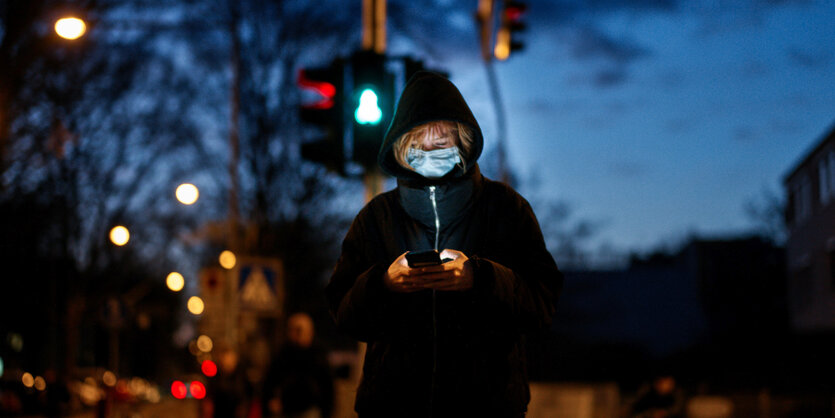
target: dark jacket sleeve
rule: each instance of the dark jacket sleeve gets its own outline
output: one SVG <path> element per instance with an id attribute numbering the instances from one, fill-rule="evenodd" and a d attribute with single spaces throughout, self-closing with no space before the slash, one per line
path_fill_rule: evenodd
<path id="1" fill-rule="evenodd" d="M 497 214 L 501 219 L 502 226 L 494 229 L 499 236 L 490 240 L 501 250 L 497 251 L 489 251 L 484 255 L 477 254 L 472 257 L 475 276 L 474 292 L 479 300 L 483 301 L 495 321 L 511 329 L 529 332 L 543 329 L 550 326 L 555 309 L 556 302 L 562 288 L 563 276 L 547 249 L 537 220 L 528 202 L 514 192 L 510 192 L 515 197 L 505 210 Z"/>
<path id="2" fill-rule="evenodd" d="M 370 218 L 370 212 L 366 206 L 355 219 L 342 244 L 342 251 L 326 290 L 330 312 L 338 328 L 361 341 L 375 340 L 390 324 L 396 296 L 384 287 L 383 276 L 386 272 L 390 263 L 371 261 L 374 257 L 368 237 L 376 234 L 367 228 L 376 228 L 375 223 Z"/>

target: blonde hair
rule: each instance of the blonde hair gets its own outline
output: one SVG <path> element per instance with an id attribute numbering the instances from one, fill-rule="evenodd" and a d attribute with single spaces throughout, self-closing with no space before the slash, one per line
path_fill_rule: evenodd
<path id="1" fill-rule="evenodd" d="M 467 167 L 467 160 L 470 156 L 473 145 L 473 129 L 464 123 L 442 120 L 422 124 L 414 127 L 399 137 L 395 142 L 393 146 L 393 151 L 396 161 L 402 166 L 410 170 L 415 171 L 413 167 L 408 163 L 407 158 L 410 149 L 420 149 L 421 140 L 427 135 L 441 136 L 445 134 L 453 135 L 454 145 L 458 147 L 461 161 L 459 164 L 464 171 Z"/>

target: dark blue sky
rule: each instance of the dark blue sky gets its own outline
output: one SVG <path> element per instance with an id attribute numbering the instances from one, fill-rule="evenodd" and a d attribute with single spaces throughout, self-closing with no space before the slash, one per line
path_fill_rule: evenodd
<path id="1" fill-rule="evenodd" d="M 835 1 L 749 0 L 727 1 L 564 1 L 530 2 L 525 50 L 496 65 L 509 118 L 509 160 L 522 179 L 538 177 L 542 183 L 535 190 L 520 186 L 524 194 L 540 193 L 572 203 L 575 216 L 599 221 L 603 225 L 594 244 L 608 243 L 619 249 L 644 249 L 694 233 L 711 236 L 735 234 L 752 226 L 743 206 L 766 190 L 780 191 L 782 177 L 835 121 Z M 484 68 L 478 62 L 476 48 L 470 53 L 445 53 L 443 41 L 434 46 L 481 123 L 489 149 L 497 131 Z M 464 33 L 475 30 L 469 8 L 451 20 Z M 400 46 L 393 31 L 392 51 Z"/>

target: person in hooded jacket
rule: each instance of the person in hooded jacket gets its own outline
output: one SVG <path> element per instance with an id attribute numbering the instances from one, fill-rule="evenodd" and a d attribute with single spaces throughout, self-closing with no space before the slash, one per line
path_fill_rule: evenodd
<path id="1" fill-rule="evenodd" d="M 528 202 L 509 186 L 483 177 L 476 162 L 484 146 L 480 127 L 458 89 L 443 76 L 422 70 L 407 81 L 377 158 L 383 171 L 397 179 L 397 187 L 372 199 L 356 216 L 342 244 L 342 252 L 326 289 L 330 310 L 338 328 L 367 343 L 363 371 L 354 406 L 360 417 L 523 417 L 530 398 L 524 352 L 524 334 L 548 329 L 564 278 L 545 245 L 538 223 Z M 410 268 L 405 258 L 406 252 L 435 249 L 448 261 L 436 266 Z"/>

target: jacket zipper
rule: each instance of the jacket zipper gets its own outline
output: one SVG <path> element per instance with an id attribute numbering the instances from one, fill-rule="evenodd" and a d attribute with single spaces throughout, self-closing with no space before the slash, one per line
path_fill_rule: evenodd
<path id="1" fill-rule="evenodd" d="M 436 190 L 436 186 L 429 186 L 429 195 L 433 209 L 435 225 L 435 232 L 434 249 L 439 252 L 439 233 L 440 223 L 437 206 L 435 190 Z"/>
<path id="2" fill-rule="evenodd" d="M 429 411 L 430 417 L 433 415 L 434 403 L 434 396 L 436 388 L 437 360 L 438 345 L 436 305 L 436 290 L 432 289 L 432 315 L 433 337 L 433 361 L 431 382 Z M 435 227 L 435 234 L 434 247 L 436 251 L 439 251 L 439 243 L 440 221 L 438 213 L 436 197 L 436 186 L 429 186 L 429 195 L 434 215 Z"/>

